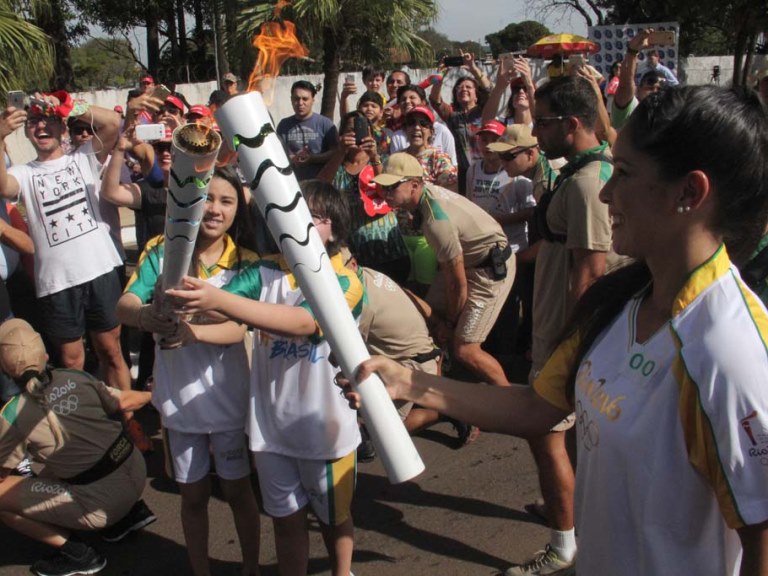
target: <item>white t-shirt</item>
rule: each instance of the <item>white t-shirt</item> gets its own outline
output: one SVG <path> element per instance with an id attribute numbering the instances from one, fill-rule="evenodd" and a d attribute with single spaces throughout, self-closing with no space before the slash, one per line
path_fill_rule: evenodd
<path id="1" fill-rule="evenodd" d="M 434 122 L 434 138 L 431 146 L 448 154 L 454 166 L 458 165 L 457 160 L 454 136 L 446 126 L 439 122 Z M 390 147 L 390 154 L 402 151 L 408 148 L 409 144 L 404 128 L 393 132 Z"/>
<path id="2" fill-rule="evenodd" d="M 737 575 L 741 548 L 735 528 L 764 522 L 768 517 L 768 360 L 764 343 L 768 332 L 768 316 L 760 301 L 743 285 L 722 248 L 714 258 L 695 271 L 675 302 L 671 320 L 643 343 L 636 342 L 636 316 L 640 299 L 633 299 L 595 343 L 580 366 L 575 389 L 576 430 L 578 455 L 575 508 L 579 538 L 578 573 L 593 575 L 695 574 L 699 576 Z M 574 355 L 576 337 L 558 347 L 534 385 L 540 395 L 565 410 L 562 377 Z"/>
<path id="3" fill-rule="evenodd" d="M 42 297 L 92 280 L 121 265 L 122 261 L 109 235 L 109 230 L 100 213 L 98 192 L 99 164 L 89 143 L 71 153 L 50 161 L 32 161 L 25 165 L 12 166 L 8 171 L 19 183 L 23 201 L 26 207 L 30 234 L 35 246 L 35 276 L 37 296 Z"/>
<path id="4" fill-rule="evenodd" d="M 272 452 L 295 458 L 325 460 L 335 459 L 346 455 L 356 449 L 360 441 L 356 412 L 350 409 L 333 380 L 338 371 L 329 361 L 330 347 L 327 341 L 313 338 L 290 337 L 254 330 L 250 401 L 247 429 L 250 450 L 254 452 Z M 277 259 L 265 259 L 253 265 L 232 281 L 226 290 L 264 302 L 298 306 L 304 304 L 304 298 L 293 276 L 282 261 Z M 349 303 L 362 300 L 362 285 L 354 273 L 344 267 L 338 254 L 331 260 Z"/>
<path id="5" fill-rule="evenodd" d="M 249 368 L 245 345 L 241 342 L 230 345 L 220 345 L 197 343 L 175 349 L 155 348 L 154 381 L 152 402 L 161 415 L 163 427 L 181 432 L 205 434 L 245 429 L 248 399 L 248 382 Z M 157 236 L 149 242 L 126 289 L 145 303 L 149 301 L 163 265 L 164 245 Z M 224 286 L 246 265 L 255 259 L 255 253 L 241 249 L 239 259 L 233 242 L 227 235 L 225 249 L 216 266 L 208 270 L 200 270 L 199 275 L 208 283 L 218 287 Z"/>

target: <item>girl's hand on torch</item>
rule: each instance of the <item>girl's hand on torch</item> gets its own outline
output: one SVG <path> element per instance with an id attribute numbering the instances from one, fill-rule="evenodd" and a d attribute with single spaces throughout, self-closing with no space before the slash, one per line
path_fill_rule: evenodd
<path id="1" fill-rule="evenodd" d="M 374 356 L 361 363 L 357 370 L 357 382 L 361 383 L 374 373 L 378 374 L 392 399 L 402 398 L 404 393 L 411 386 L 412 371 L 391 359 L 381 356 Z M 334 379 L 335 384 L 340 387 L 351 408 L 358 409 L 361 401 L 359 393 L 353 391 L 350 382 L 340 371 Z"/>
<path id="2" fill-rule="evenodd" d="M 158 308 L 155 304 L 143 305 L 139 311 L 137 324 L 142 330 L 153 333 L 164 335 L 172 334 L 177 329 L 176 324 L 176 319 L 172 317 L 166 316 L 160 313 Z"/>
<path id="3" fill-rule="evenodd" d="M 219 292 L 217 288 L 198 278 L 185 276 L 182 282 L 184 289 L 170 289 L 165 292 L 167 296 L 173 298 L 177 312 L 184 314 L 197 314 L 217 309 L 218 301 L 217 296 Z"/>

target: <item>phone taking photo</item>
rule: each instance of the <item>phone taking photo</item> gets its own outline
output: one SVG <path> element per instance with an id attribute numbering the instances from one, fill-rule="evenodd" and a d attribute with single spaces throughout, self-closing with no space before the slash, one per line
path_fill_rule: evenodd
<path id="1" fill-rule="evenodd" d="M 161 84 L 155 87 L 152 92 L 151 96 L 160 100 L 165 103 L 166 98 L 172 94 L 171 90 Z"/>
<path id="2" fill-rule="evenodd" d="M 25 101 L 27 98 L 26 93 L 22 91 L 15 90 L 8 92 L 8 106 L 13 107 L 17 109 L 24 109 L 25 105 Z"/>
<path id="3" fill-rule="evenodd" d="M 354 117 L 354 127 L 356 143 L 359 147 L 362 143 L 363 139 L 369 136 L 369 127 L 370 125 L 366 117 L 359 116 Z"/>
<path id="4" fill-rule="evenodd" d="M 444 65 L 448 67 L 461 67 L 464 63 L 464 57 L 460 56 L 446 56 L 443 60 Z"/>

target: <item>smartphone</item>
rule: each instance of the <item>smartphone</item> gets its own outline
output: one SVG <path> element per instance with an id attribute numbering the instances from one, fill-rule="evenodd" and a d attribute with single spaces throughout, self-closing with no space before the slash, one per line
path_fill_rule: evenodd
<path id="1" fill-rule="evenodd" d="M 674 46 L 675 42 L 675 30 L 670 30 L 668 31 L 653 31 L 650 35 L 648 40 L 650 45 L 657 46 Z"/>
<path id="2" fill-rule="evenodd" d="M 464 57 L 460 56 L 446 56 L 443 60 L 444 65 L 448 67 L 461 67 L 464 63 Z"/>
<path id="3" fill-rule="evenodd" d="M 157 123 L 159 124 L 140 124 L 135 127 L 135 134 L 137 138 L 145 142 L 151 142 L 161 140 L 165 138 L 166 125 Z"/>
<path id="4" fill-rule="evenodd" d="M 368 137 L 369 133 L 369 129 L 370 125 L 366 117 L 356 116 L 354 119 L 354 128 L 355 132 L 356 144 L 359 146 L 362 142 L 364 138 Z"/>
<path id="5" fill-rule="evenodd" d="M 167 97 L 171 95 L 171 91 L 164 85 L 160 84 L 155 87 L 151 95 L 154 98 L 156 98 L 164 102 Z"/>
<path id="6" fill-rule="evenodd" d="M 585 57 L 581 54 L 573 54 L 568 56 L 568 64 L 574 69 L 583 68 L 585 65 Z"/>
<path id="7" fill-rule="evenodd" d="M 7 100 L 8 106 L 13 107 L 17 109 L 22 109 L 25 107 L 26 93 L 22 91 L 13 90 L 15 91 L 9 91 Z"/>
<path id="8" fill-rule="evenodd" d="M 355 76 L 352 74 L 347 74 L 345 78 L 345 83 L 355 83 Z"/>

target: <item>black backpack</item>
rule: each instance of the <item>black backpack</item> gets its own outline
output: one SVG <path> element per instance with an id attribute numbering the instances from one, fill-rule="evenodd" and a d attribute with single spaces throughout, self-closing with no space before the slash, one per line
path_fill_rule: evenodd
<path id="1" fill-rule="evenodd" d="M 580 158 L 574 163 L 570 163 L 565 166 L 558 176 L 553 185 L 550 183 L 547 190 L 541 197 L 534 210 L 534 215 L 531 223 L 535 231 L 535 235 L 550 242 L 565 243 L 567 238 L 566 234 L 557 234 L 551 231 L 547 222 L 547 212 L 550 204 L 554 196 L 567 179 L 589 163 L 597 161 L 603 161 L 613 164 L 613 160 L 609 157 L 601 152 L 595 152 L 584 156 Z"/>

